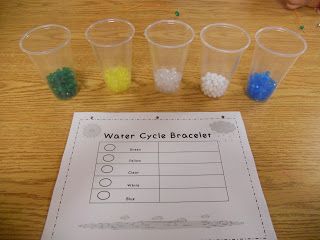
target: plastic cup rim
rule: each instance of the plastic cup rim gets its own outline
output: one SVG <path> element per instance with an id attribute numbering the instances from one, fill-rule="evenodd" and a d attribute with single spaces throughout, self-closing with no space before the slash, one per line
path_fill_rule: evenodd
<path id="1" fill-rule="evenodd" d="M 159 20 L 154 22 L 150 24 L 145 28 L 144 35 L 148 42 L 153 44 L 159 47 L 166 48 L 172 48 L 170 49 L 178 48 L 186 46 L 192 42 L 195 34 L 193 28 L 188 24 L 180 20 L 166 19 L 162 20 Z M 173 24 L 173 23 L 180 24 L 184 26 L 189 30 L 191 30 L 192 35 L 191 38 L 182 44 L 172 45 L 166 45 L 160 44 L 150 39 L 149 35 L 148 37 L 148 32 L 151 28 L 160 23 L 164 23 Z"/>
<path id="2" fill-rule="evenodd" d="M 248 48 L 251 42 L 251 39 L 249 34 L 242 28 L 236 25 L 227 23 L 211 23 L 213 24 L 209 24 L 202 28 L 200 35 L 201 42 L 207 47 L 214 50 L 226 53 L 236 53 L 241 52 Z M 247 44 L 242 47 L 238 49 L 225 49 L 216 47 L 210 44 L 204 39 L 204 35 L 208 28 L 213 27 L 218 27 L 223 27 L 234 28 L 241 31 L 245 36 L 247 39 Z"/>
<path id="3" fill-rule="evenodd" d="M 278 26 L 270 26 L 259 29 L 255 34 L 255 38 L 257 45 L 266 51 L 272 54 L 284 57 L 297 57 L 303 54 L 307 49 L 307 43 L 305 39 L 298 33 L 287 28 Z M 298 39 L 303 43 L 304 47 L 303 49 L 297 52 L 293 53 L 285 53 L 277 51 L 275 51 L 269 48 L 262 44 L 259 40 L 259 35 L 264 32 L 269 30 L 273 30 L 290 33 L 292 36 Z"/>
<path id="4" fill-rule="evenodd" d="M 69 44 L 69 43 L 71 39 L 71 31 L 66 27 L 62 25 L 56 24 L 45 24 L 47 25 L 43 25 L 33 28 L 25 33 L 21 38 L 19 42 L 20 49 L 24 52 L 31 55 L 43 55 L 51 53 L 59 50 Z M 66 38 L 62 43 L 57 45 L 56 47 L 41 51 L 33 51 L 29 50 L 24 47 L 24 42 L 30 34 L 40 29 L 51 28 L 51 27 L 60 28 L 64 30 L 67 34 Z"/>
<path id="5" fill-rule="evenodd" d="M 86 29 L 85 33 L 85 37 L 89 43 L 95 46 L 100 47 L 114 47 L 122 45 L 132 40 L 133 37 L 135 33 L 135 29 L 134 25 L 130 22 L 126 20 L 122 19 L 114 18 L 105 18 L 107 19 L 102 19 L 97 21 L 93 23 Z M 102 23 L 106 23 L 107 22 L 119 22 L 127 24 L 130 28 L 131 29 L 131 33 L 129 37 L 124 40 L 114 44 L 102 44 L 98 43 L 91 39 L 90 35 L 89 37 L 89 32 L 97 25 Z"/>

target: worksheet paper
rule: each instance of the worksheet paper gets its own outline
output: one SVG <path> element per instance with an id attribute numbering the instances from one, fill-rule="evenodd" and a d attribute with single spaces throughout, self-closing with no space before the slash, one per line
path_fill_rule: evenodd
<path id="1" fill-rule="evenodd" d="M 277 239 L 275 234 L 260 184 L 240 112 L 162 113 L 153 112 L 151 113 L 75 113 L 60 168 L 43 234 L 41 240 L 69 240 L 73 239 L 82 240 L 165 240 L 248 240 Z"/>

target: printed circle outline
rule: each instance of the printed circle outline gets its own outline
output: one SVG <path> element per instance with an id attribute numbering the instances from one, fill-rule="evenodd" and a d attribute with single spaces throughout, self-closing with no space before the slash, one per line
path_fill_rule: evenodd
<path id="1" fill-rule="evenodd" d="M 98 191 L 97 198 L 101 200 L 105 200 L 109 199 L 111 194 L 110 193 L 109 191 L 100 191 L 99 193 Z M 107 196 L 104 197 L 100 195 L 107 193 Z"/>
<path id="2" fill-rule="evenodd" d="M 107 178 L 103 178 L 99 181 L 99 185 L 103 187 L 107 187 L 111 185 L 112 183 L 111 179 Z M 104 186 L 101 182 L 104 180 L 108 180 L 109 182 L 109 184 L 105 185 Z"/>
<path id="3" fill-rule="evenodd" d="M 112 162 L 115 158 L 115 156 L 111 154 L 107 154 L 103 156 L 103 161 L 108 162 Z M 105 158 L 106 156 L 110 156 L 113 158 L 110 160 L 106 160 Z"/>
<path id="4" fill-rule="evenodd" d="M 101 172 L 106 173 L 111 173 L 113 170 L 113 166 L 109 165 L 103 165 L 101 168 Z M 108 171 L 106 171 L 102 170 L 106 167 L 108 167 L 112 170 Z"/>
<path id="5" fill-rule="evenodd" d="M 116 148 L 117 147 L 113 144 L 108 144 L 104 146 L 104 150 L 109 152 L 110 151 L 114 151 Z M 113 149 L 108 149 L 105 147 L 109 147 L 108 146 L 112 148 Z"/>

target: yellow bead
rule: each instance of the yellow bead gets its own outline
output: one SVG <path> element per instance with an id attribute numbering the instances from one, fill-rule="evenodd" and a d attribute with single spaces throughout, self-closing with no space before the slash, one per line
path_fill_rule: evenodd
<path id="1" fill-rule="evenodd" d="M 130 87 L 131 81 L 131 73 L 127 68 L 120 66 L 116 66 L 118 67 L 107 68 L 104 72 L 104 78 L 105 82 L 110 90 L 117 93 L 117 92 L 121 92 L 126 90 Z"/>

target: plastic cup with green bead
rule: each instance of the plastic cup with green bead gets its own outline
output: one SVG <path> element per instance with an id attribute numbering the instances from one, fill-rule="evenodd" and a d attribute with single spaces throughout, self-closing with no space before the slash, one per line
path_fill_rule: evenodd
<path id="1" fill-rule="evenodd" d="M 131 83 L 132 53 L 132 41 L 135 31 L 134 26 L 128 21 L 120 19 L 104 19 L 96 22 L 89 26 L 84 35 L 91 45 L 94 53 L 101 68 L 103 78 L 107 86 L 111 91 L 116 93 L 125 91 L 130 87 Z"/>
<path id="2" fill-rule="evenodd" d="M 20 41 L 20 49 L 27 54 L 40 71 L 40 73 L 43 78 L 48 84 L 49 88 L 58 99 L 67 100 L 77 95 L 79 88 L 75 72 L 73 66 L 73 62 L 70 44 L 71 37 L 71 33 L 69 29 L 63 26 L 54 24 L 50 24 L 37 27 L 24 34 Z"/>

